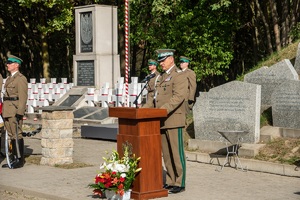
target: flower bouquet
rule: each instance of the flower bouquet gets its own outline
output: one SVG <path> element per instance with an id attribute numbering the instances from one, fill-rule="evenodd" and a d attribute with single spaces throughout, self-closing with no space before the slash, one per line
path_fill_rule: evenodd
<path id="1" fill-rule="evenodd" d="M 137 172 L 141 171 L 141 168 L 138 168 L 138 164 L 140 157 L 136 158 L 134 154 L 132 154 L 132 145 L 127 142 L 122 145 L 123 152 L 124 156 L 120 157 L 117 151 L 113 150 L 111 154 L 108 158 L 103 157 L 104 161 L 100 166 L 101 172 L 98 173 L 95 178 L 94 183 L 88 185 L 93 189 L 94 194 L 103 197 L 105 193 L 108 194 L 108 190 L 113 193 L 122 197 L 125 193 L 131 189 L 134 180 Z"/>

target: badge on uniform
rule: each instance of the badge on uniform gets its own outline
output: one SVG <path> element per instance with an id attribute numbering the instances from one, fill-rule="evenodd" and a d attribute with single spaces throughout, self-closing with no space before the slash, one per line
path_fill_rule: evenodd
<path id="1" fill-rule="evenodd" d="M 170 81 L 172 77 L 170 76 L 166 78 L 165 81 L 165 82 Z"/>

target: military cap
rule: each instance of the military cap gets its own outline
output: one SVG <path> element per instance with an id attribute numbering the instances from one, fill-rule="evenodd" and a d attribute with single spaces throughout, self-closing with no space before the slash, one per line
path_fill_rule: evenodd
<path id="1" fill-rule="evenodd" d="M 158 62 L 152 59 L 149 59 L 148 61 L 148 65 L 153 65 L 158 66 Z"/>
<path id="2" fill-rule="evenodd" d="M 22 59 L 17 57 L 13 55 L 9 55 L 8 58 L 7 63 L 16 63 L 20 64 L 24 61 Z"/>
<path id="3" fill-rule="evenodd" d="M 180 56 L 180 62 L 183 62 L 188 63 L 192 60 L 189 58 L 184 56 Z"/>
<path id="4" fill-rule="evenodd" d="M 173 49 L 160 49 L 156 50 L 156 51 L 158 55 L 158 62 L 164 61 L 167 57 L 175 55 L 174 54 L 175 50 Z"/>

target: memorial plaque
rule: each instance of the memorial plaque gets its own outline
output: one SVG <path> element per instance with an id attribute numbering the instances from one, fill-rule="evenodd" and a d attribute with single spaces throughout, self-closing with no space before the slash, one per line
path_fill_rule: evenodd
<path id="1" fill-rule="evenodd" d="M 82 12 L 84 13 L 80 13 L 80 49 L 82 53 L 93 52 L 93 25 L 92 12 Z"/>
<path id="2" fill-rule="evenodd" d="M 95 86 L 95 76 L 94 61 L 92 60 L 88 61 L 78 61 L 77 64 L 77 82 L 77 86 Z"/>
<path id="3" fill-rule="evenodd" d="M 257 143 L 259 140 L 260 118 L 260 104 L 261 86 L 255 84 L 245 83 L 237 81 L 233 81 L 223 85 L 213 88 L 207 92 L 201 92 L 199 97 L 197 99 L 193 110 L 195 135 L 195 139 L 218 141 L 220 140 L 220 135 L 218 131 L 245 131 L 248 133 L 243 136 L 243 141 L 247 143 Z"/>
<path id="4" fill-rule="evenodd" d="M 108 111 L 107 107 L 106 109 L 102 109 L 97 112 L 94 113 L 84 118 L 84 119 L 97 120 L 103 120 L 109 117 Z"/>
<path id="5" fill-rule="evenodd" d="M 300 129 L 300 81 L 292 80 L 288 80 L 284 82 L 277 88 L 276 88 L 272 95 L 272 112 L 273 126 L 280 127 L 282 127 L 292 129 Z"/>
<path id="6" fill-rule="evenodd" d="M 74 118 L 90 119 L 93 120 L 102 120 L 108 117 L 109 117 L 108 112 L 108 108 L 90 107 L 82 107 L 74 111 Z"/>
<path id="7" fill-rule="evenodd" d="M 82 96 L 80 95 L 69 95 L 67 99 L 60 104 L 60 106 L 71 106 Z"/>

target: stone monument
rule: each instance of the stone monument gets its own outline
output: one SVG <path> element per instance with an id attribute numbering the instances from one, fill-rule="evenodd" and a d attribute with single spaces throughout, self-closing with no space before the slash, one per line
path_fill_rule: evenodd
<path id="1" fill-rule="evenodd" d="M 285 59 L 275 64 L 270 67 L 266 67 L 266 66 L 249 73 L 244 77 L 244 82 L 252 83 L 256 84 L 261 85 L 261 112 L 262 112 L 270 107 L 271 107 L 271 96 L 274 90 L 282 83 L 287 80 L 298 80 L 298 75 L 296 71 L 291 63 L 289 59 Z"/>
<path id="2" fill-rule="evenodd" d="M 300 74 L 300 44 L 299 42 L 298 46 L 295 60 L 294 67 L 298 74 Z"/>
<path id="3" fill-rule="evenodd" d="M 74 76 L 74 82 L 75 86 L 94 87 L 99 88 L 107 82 L 112 86 L 120 76 L 120 57 L 118 53 L 118 44 L 117 29 L 118 25 L 117 16 L 117 7 L 104 5 L 87 5 L 85 6 L 75 7 L 76 39 L 76 55 L 73 56 Z"/>
<path id="4" fill-rule="evenodd" d="M 300 129 L 300 81 L 290 80 L 283 82 L 280 86 L 275 89 L 272 95 L 272 112 L 273 126 L 286 128 L 291 129 Z"/>
<path id="5" fill-rule="evenodd" d="M 199 97 L 197 99 L 193 109 L 194 119 L 195 139 L 204 140 L 219 141 L 221 135 L 217 132 L 220 130 L 247 131 L 248 133 L 243 137 L 243 142 L 248 143 L 258 143 L 260 136 L 260 114 L 261 92 L 261 86 L 259 85 L 237 81 L 233 81 L 211 89 L 207 92 L 201 92 Z"/>

